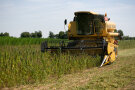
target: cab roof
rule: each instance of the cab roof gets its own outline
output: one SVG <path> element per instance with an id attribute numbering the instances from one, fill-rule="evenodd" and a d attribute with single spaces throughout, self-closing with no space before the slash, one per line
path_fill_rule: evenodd
<path id="1" fill-rule="evenodd" d="M 78 11 L 73 14 L 86 13 L 87 13 L 95 15 L 100 15 L 98 13 L 91 11 Z"/>

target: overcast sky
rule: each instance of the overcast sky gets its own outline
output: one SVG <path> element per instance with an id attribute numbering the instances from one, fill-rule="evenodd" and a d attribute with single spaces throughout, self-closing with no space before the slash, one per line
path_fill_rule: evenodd
<path id="1" fill-rule="evenodd" d="M 43 37 L 48 37 L 49 31 L 51 31 L 55 33 L 55 34 L 59 32 L 60 31 L 64 31 L 64 19 L 68 19 L 68 22 L 72 20 L 74 15 L 74 12 L 77 11 L 92 11 L 97 12 L 103 14 L 106 12 L 111 19 L 111 21 L 115 22 L 117 26 L 117 29 L 122 29 L 125 35 L 134 36 L 135 36 L 135 0 L 0 0 L 0 32 L 9 32 L 11 36 L 19 37 L 21 33 L 25 31 L 32 32 L 36 31 L 41 30 L 43 34 Z"/>

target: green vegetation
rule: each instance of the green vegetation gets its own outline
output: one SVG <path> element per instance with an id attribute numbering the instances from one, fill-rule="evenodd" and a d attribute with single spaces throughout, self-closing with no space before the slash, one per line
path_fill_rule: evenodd
<path id="1" fill-rule="evenodd" d="M 6 37 L 4 36 L 9 37 L 9 33 L 6 32 L 4 33 L 1 32 L 0 35 L 0 37 Z"/>
<path id="2" fill-rule="evenodd" d="M 123 40 L 119 41 L 119 49 L 126 49 L 135 48 L 135 40 Z"/>
<path id="3" fill-rule="evenodd" d="M 23 38 L 41 38 L 42 36 L 42 32 L 40 31 L 35 31 L 34 33 L 24 32 L 21 33 L 20 37 Z M 67 34 L 68 32 L 67 31 L 63 32 L 65 31 L 61 31 L 57 34 L 54 34 L 54 33 L 50 31 L 49 34 L 48 38 L 50 38 L 55 39 L 53 38 L 62 39 L 67 39 L 68 38 Z M 2 34 L 3 36 L 3 33 Z"/>
<path id="4" fill-rule="evenodd" d="M 40 43 L 42 42 L 46 40 L 47 41 L 52 42 L 55 41 L 53 42 L 58 42 L 62 40 L 63 39 L 57 39 L 45 38 L 47 39 L 41 38 L 20 38 L 6 37 L 0 37 L 0 45 L 36 45 L 34 44 L 38 45 L 42 44 Z M 66 38 L 65 41 L 67 41 Z"/>
<path id="5" fill-rule="evenodd" d="M 88 69 L 81 71 L 83 72 L 74 73 L 66 75 L 64 75 L 59 78 L 50 78 L 45 82 L 41 84 L 37 83 L 38 84 L 26 85 L 17 87 L 9 88 L 12 89 L 19 89 L 23 90 L 27 89 L 34 90 L 32 89 L 37 90 L 37 89 L 40 90 L 134 90 L 135 88 L 135 74 L 134 76 L 135 70 L 135 59 L 134 61 L 135 55 L 135 48 L 131 48 L 133 49 L 128 49 L 120 50 L 119 53 L 118 59 L 112 64 L 111 65 L 107 65 L 101 68 L 97 67 L 95 67 Z"/>
<path id="6" fill-rule="evenodd" d="M 69 53 L 65 54 L 57 54 L 59 55 L 48 53 L 50 52 L 45 53 L 41 53 L 40 48 L 40 44 L 42 40 L 44 40 L 46 39 L 41 39 L 41 40 L 37 39 L 27 38 L 18 38 L 20 39 L 14 38 L 10 38 L 10 40 L 8 41 L 9 38 L 0 38 L 5 40 L 0 40 L 4 42 L 0 42 L 0 72 L 0 87 L 7 87 L 19 85 L 29 84 L 41 82 L 44 82 L 47 78 L 52 77 L 59 77 L 62 75 L 80 71 L 86 69 L 91 68 L 89 67 L 99 66 L 100 62 L 100 57 L 94 58 L 86 54 L 77 56 L 70 55 Z M 36 44 L 34 45 L 29 45 L 31 44 Z M 52 39 L 47 39 L 50 40 Z"/>
<path id="7" fill-rule="evenodd" d="M 49 38 L 53 38 L 62 39 L 68 39 L 68 35 L 67 37 L 68 34 L 68 31 L 63 32 L 65 31 L 61 31 L 57 34 L 54 34 L 54 33 L 50 31 L 49 34 Z"/>
<path id="8" fill-rule="evenodd" d="M 82 71 L 82 70 L 97 66 L 99 66 L 101 62 L 100 61 L 100 57 L 94 58 L 86 54 L 73 56 L 68 53 L 66 54 L 61 54 L 55 55 L 57 54 L 52 54 L 49 52 L 45 53 L 41 53 L 40 50 L 40 45 L 42 41 L 47 40 L 52 42 L 55 41 L 59 41 L 62 39 L 51 39 L 31 38 L 14 38 L 4 37 L 0 37 L 0 88 L 5 87 L 10 87 L 18 85 L 19 86 L 20 85 L 31 84 L 40 82 L 40 83 L 44 82 L 49 78 L 58 78 L 62 76 L 63 75 L 71 73 L 78 72 Z M 119 48 L 122 49 L 131 48 L 135 48 L 135 41 L 133 40 L 129 40 L 125 41 L 120 41 L 119 44 L 120 45 Z"/>
<path id="9" fill-rule="evenodd" d="M 30 38 L 28 37 L 37 38 L 41 38 L 42 36 L 42 32 L 40 31 L 35 31 L 34 33 L 24 32 L 22 32 L 20 37 L 25 38 Z"/>
<path id="10" fill-rule="evenodd" d="M 102 74 L 94 76 L 93 76 L 92 80 L 89 81 L 86 85 L 77 87 L 76 89 L 79 90 L 86 90 L 90 89 L 95 90 L 114 90 L 119 88 L 119 89 L 122 90 L 135 90 L 133 89 L 120 89 L 120 88 L 124 88 L 125 87 L 129 84 L 135 80 L 135 59 L 134 61 L 135 55 L 134 57 L 135 53 L 133 52 L 132 51 L 132 56 L 125 56 L 119 57 L 118 61 L 119 59 L 119 61 L 116 62 L 118 63 L 114 63 L 111 67 L 107 67 L 111 69 L 109 71 L 103 71 Z M 107 70 L 107 68 L 105 69 Z M 130 86 L 129 88 L 131 88 Z M 135 86 L 134 87 L 135 89 Z"/>

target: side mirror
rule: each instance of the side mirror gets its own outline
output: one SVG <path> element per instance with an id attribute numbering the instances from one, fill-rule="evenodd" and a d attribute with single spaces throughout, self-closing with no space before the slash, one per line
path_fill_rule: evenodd
<path id="1" fill-rule="evenodd" d="M 65 19 L 64 22 L 65 26 L 67 23 L 67 19 Z"/>

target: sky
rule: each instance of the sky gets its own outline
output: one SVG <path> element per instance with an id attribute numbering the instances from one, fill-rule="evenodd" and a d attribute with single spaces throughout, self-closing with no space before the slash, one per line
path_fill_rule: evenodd
<path id="1" fill-rule="evenodd" d="M 111 20 L 109 21 L 112 21 L 116 23 L 116 26 L 119 31 L 119 29 L 123 30 L 124 34 L 124 35 L 135 36 L 135 0 L 0 0 L 0 32 L 7 32 L 11 35 L 9 36 L 20 37 L 21 32 L 26 32 L 26 31 L 31 33 L 37 31 L 41 30 L 44 38 L 48 37 L 50 31 L 54 32 L 55 34 L 59 32 L 60 31 L 65 31 L 64 26 L 64 20 L 67 19 L 68 21 L 68 23 L 73 20 L 74 14 L 74 12 L 79 11 L 93 11 L 98 13 L 103 14 L 107 13 L 107 15 Z"/>

